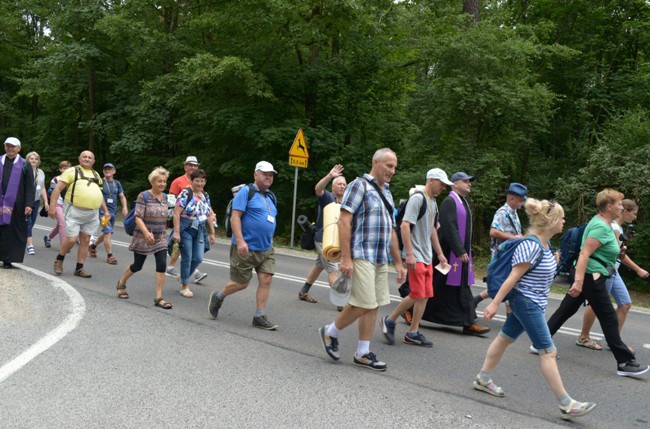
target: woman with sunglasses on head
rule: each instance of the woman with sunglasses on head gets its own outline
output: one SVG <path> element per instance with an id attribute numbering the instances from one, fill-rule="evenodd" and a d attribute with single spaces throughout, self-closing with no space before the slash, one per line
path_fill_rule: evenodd
<path id="1" fill-rule="evenodd" d="M 587 225 L 583 233 L 581 249 L 572 275 L 573 279 L 572 285 L 559 307 L 547 322 L 551 336 L 571 317 L 576 313 L 584 301 L 588 301 L 600 323 L 606 340 L 617 362 L 617 376 L 637 376 L 646 373 L 650 368 L 646 365 L 640 365 L 635 359 L 635 354 L 621 341 L 617 315 L 610 299 L 606 284 L 607 280 L 614 275 L 616 261 L 620 252 L 619 244 L 611 224 L 623 211 L 623 194 L 615 190 L 605 189 L 597 194 L 596 201 L 598 212 Z"/>
<path id="2" fill-rule="evenodd" d="M 557 351 L 552 339 L 545 320 L 545 311 L 551 284 L 557 268 L 557 260 L 550 245 L 550 239 L 562 231 L 564 223 L 564 209 L 558 204 L 546 200 L 540 201 L 529 197 L 525 204 L 525 209 L 530 222 L 530 227 L 525 239 L 518 243 L 511 260 L 512 270 L 501 286 L 496 296 L 484 311 L 484 320 L 488 321 L 497 313 L 499 305 L 504 299 L 508 299 L 511 310 L 500 332 L 488 348 L 483 365 L 473 384 L 474 388 L 497 397 L 505 397 L 505 391 L 491 380 L 491 375 L 501 360 L 507 348 L 525 331 L 539 351 L 540 369 L 550 388 L 558 400 L 562 419 L 566 420 L 585 415 L 595 408 L 596 403 L 576 401 L 569 396 L 564 387 L 557 365 Z"/>
<path id="3" fill-rule="evenodd" d="M 632 304 L 631 298 L 627 288 L 618 270 L 622 263 L 632 270 L 641 278 L 648 278 L 650 275 L 646 270 L 640 267 L 625 253 L 624 248 L 625 244 L 622 239 L 628 240 L 632 237 L 625 237 L 623 229 L 623 224 L 631 224 L 636 220 L 639 207 L 635 201 L 627 199 L 622 200 L 623 210 L 620 216 L 611 223 L 613 229 L 621 249 L 621 255 L 615 266 L 616 271 L 613 276 L 608 279 L 605 285 L 608 291 L 614 299 L 617 305 L 616 312 L 618 320 L 618 325 L 619 333 L 621 332 L 628 313 L 631 308 Z M 577 345 L 595 350 L 601 350 L 602 346 L 589 337 L 591 329 L 595 321 L 596 317 L 590 306 L 586 308 L 583 318 L 583 323 L 581 333 L 576 342 Z"/>

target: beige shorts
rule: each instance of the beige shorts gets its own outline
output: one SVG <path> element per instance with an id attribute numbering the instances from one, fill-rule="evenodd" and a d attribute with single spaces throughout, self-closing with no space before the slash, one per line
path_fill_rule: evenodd
<path id="1" fill-rule="evenodd" d="M 390 302 L 388 283 L 387 279 L 388 269 L 388 265 L 376 265 L 366 260 L 358 259 L 353 259 L 353 272 L 351 280 L 351 292 L 349 304 L 353 306 L 368 309 L 372 309 L 389 304 Z"/>
<path id="2" fill-rule="evenodd" d="M 86 210 L 75 207 L 66 201 L 64 204 L 63 211 L 65 222 L 65 229 L 68 237 L 74 237 L 78 236 L 80 232 L 90 236 L 99 228 L 100 222 L 98 214 L 98 210 Z"/>
<path id="3" fill-rule="evenodd" d="M 273 275 L 275 271 L 275 260 L 273 248 L 262 252 L 249 250 L 249 255 L 246 257 L 241 257 L 237 251 L 237 247 L 231 245 L 230 256 L 230 280 L 239 284 L 248 284 L 252 277 L 252 272 L 254 268 L 257 273 L 265 273 Z"/>

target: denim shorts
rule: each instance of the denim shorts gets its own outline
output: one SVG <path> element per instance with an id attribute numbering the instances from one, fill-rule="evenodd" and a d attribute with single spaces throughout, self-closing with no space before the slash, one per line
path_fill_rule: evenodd
<path id="1" fill-rule="evenodd" d="M 499 335 L 508 341 L 514 342 L 524 331 L 527 333 L 534 347 L 538 350 L 540 354 L 545 354 L 557 351 L 553 341 L 546 321 L 545 312 L 541 307 L 515 289 L 513 289 L 509 300 L 511 311 L 508 315 Z"/>
<path id="2" fill-rule="evenodd" d="M 613 296 L 617 305 L 631 304 L 632 303 L 630 295 L 626 286 L 622 278 L 617 271 L 613 276 L 607 279 L 605 285 L 609 294 Z"/>

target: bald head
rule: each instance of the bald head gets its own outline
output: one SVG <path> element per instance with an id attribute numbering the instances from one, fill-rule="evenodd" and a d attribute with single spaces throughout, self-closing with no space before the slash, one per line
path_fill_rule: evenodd
<path id="1" fill-rule="evenodd" d="M 93 166 L 95 162 L 95 158 L 93 152 L 89 151 L 82 151 L 78 159 L 80 165 L 85 168 L 88 169 L 92 169 Z"/>

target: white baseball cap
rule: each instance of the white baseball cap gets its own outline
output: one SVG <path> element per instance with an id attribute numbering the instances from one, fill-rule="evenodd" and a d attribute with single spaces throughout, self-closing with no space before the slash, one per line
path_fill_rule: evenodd
<path id="1" fill-rule="evenodd" d="M 449 186 L 453 184 L 448 178 L 447 174 L 442 169 L 438 168 L 433 168 L 427 172 L 426 179 L 437 179 L 441 181 L 443 183 Z"/>
<path id="2" fill-rule="evenodd" d="M 350 283 L 350 278 L 345 276 L 341 273 L 338 278 L 335 282 L 333 287 L 330 288 L 330 300 L 333 305 L 341 307 L 347 304 L 349 300 L 351 292 Z"/>
<path id="3" fill-rule="evenodd" d="M 184 164 L 188 164 L 199 165 L 199 163 L 196 156 L 188 156 L 185 161 Z"/>
<path id="4" fill-rule="evenodd" d="M 277 171 L 275 171 L 272 164 L 266 161 L 261 161 L 256 164 L 255 171 L 270 172 L 277 174 Z"/>
<path id="5" fill-rule="evenodd" d="M 9 137 L 5 140 L 4 144 L 7 144 L 18 147 L 21 147 L 21 143 L 20 140 L 14 137 Z"/>

